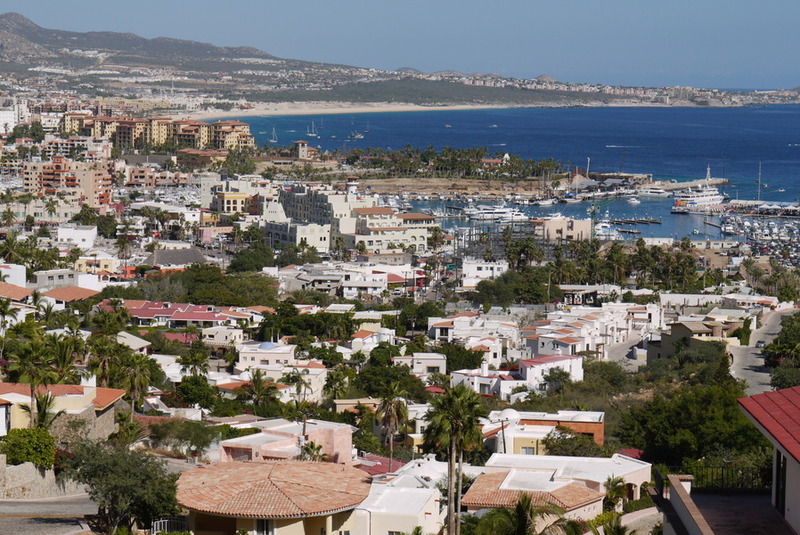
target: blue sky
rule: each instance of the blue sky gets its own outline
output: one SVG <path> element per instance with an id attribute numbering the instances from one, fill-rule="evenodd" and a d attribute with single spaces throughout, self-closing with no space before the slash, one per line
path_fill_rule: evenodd
<path id="1" fill-rule="evenodd" d="M 545 73 L 559 80 L 634 85 L 686 85 L 729 88 L 789 88 L 800 86 L 800 64 L 796 61 L 800 43 L 800 2 L 793 0 L 674 0 L 657 2 L 645 0 L 355 0 L 228 0 L 223 2 L 204 0 L 141 0 L 132 3 L 113 0 L 81 0 L 74 2 L 44 0 L 16 5 L 12 8 L 44 27 L 78 31 L 105 30 L 136 33 L 145 37 L 167 36 L 233 46 L 253 46 L 278 56 L 388 69 L 410 66 L 427 72 L 449 69 L 465 72 L 493 72 L 509 76 L 532 77 Z"/>

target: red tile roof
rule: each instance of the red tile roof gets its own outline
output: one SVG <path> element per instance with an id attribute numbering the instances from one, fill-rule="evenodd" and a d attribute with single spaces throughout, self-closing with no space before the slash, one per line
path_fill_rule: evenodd
<path id="1" fill-rule="evenodd" d="M 360 330 L 352 335 L 352 338 L 364 339 L 375 334 L 377 334 L 373 331 L 364 330 Z"/>
<path id="2" fill-rule="evenodd" d="M 282 460 L 278 462 L 227 462 L 199 468 L 183 473 L 178 480 L 177 500 L 183 506 L 191 510 L 230 517 L 299 518 L 324 515 L 353 509 L 368 496 L 370 488 L 370 477 L 361 470 L 336 464 Z"/>
<path id="3" fill-rule="evenodd" d="M 371 476 L 386 474 L 397 470 L 408 463 L 395 459 L 391 460 L 391 471 L 390 468 L 390 458 L 372 454 L 367 454 L 362 457 L 358 457 L 360 461 L 366 461 L 366 463 L 359 464 L 357 468 L 365 472 Z"/>
<path id="4" fill-rule="evenodd" d="M 569 355 L 546 355 L 548 356 L 543 356 L 532 359 L 524 359 L 519 361 L 520 365 L 532 366 L 574 359 L 581 359 L 581 356 Z"/>
<path id="5" fill-rule="evenodd" d="M 32 290 L 5 282 L 0 282 L 0 297 L 10 299 L 13 301 L 22 301 L 32 294 Z"/>
<path id="6" fill-rule="evenodd" d="M 100 293 L 97 291 L 75 286 L 67 286 L 69 287 L 56 288 L 42 294 L 45 296 L 60 301 L 68 303 L 79 301 L 82 301 Z"/>
<path id="7" fill-rule="evenodd" d="M 800 386 L 759 394 L 738 400 L 741 408 L 750 419 L 764 430 L 767 434 L 790 454 L 796 461 L 800 462 Z"/>
<path id="8" fill-rule="evenodd" d="M 473 509 L 480 508 L 514 507 L 521 494 L 526 491 L 511 489 L 502 489 L 501 486 L 508 475 L 508 471 L 485 473 L 478 476 L 462 499 L 462 505 Z M 534 504 L 541 505 L 551 502 L 568 511 L 602 499 L 605 495 L 578 483 L 572 482 L 551 491 L 533 491 L 527 492 L 531 497 Z"/>

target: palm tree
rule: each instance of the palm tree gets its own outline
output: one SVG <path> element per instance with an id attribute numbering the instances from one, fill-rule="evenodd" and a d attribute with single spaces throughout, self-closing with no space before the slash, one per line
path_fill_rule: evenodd
<path id="1" fill-rule="evenodd" d="M 178 363 L 181 364 L 181 371 L 184 373 L 189 373 L 193 376 L 206 376 L 209 370 L 208 358 L 205 352 L 196 350 L 194 350 L 189 352 L 189 354 L 178 359 Z"/>
<path id="2" fill-rule="evenodd" d="M 90 345 L 91 355 L 88 361 L 88 369 L 96 375 L 101 387 L 108 387 L 109 381 L 113 373 L 119 366 L 126 352 L 130 351 L 127 347 L 119 343 L 107 336 L 94 336 L 90 341 Z"/>
<path id="3" fill-rule="evenodd" d="M 609 476 L 604 484 L 606 495 L 604 502 L 604 509 L 609 511 L 614 510 L 622 503 L 626 502 L 627 494 L 627 488 L 624 479 L 620 477 Z"/>
<path id="4" fill-rule="evenodd" d="M 314 443 L 312 440 L 304 444 L 301 449 L 300 458 L 302 460 L 318 462 L 327 462 L 329 458 L 328 454 L 322 452 L 322 445 Z"/>
<path id="5" fill-rule="evenodd" d="M 83 340 L 78 337 L 51 335 L 46 335 L 47 342 L 51 349 L 52 360 L 51 365 L 55 375 L 54 384 L 78 384 L 80 381 L 80 372 L 76 369 L 75 365 L 78 355 L 82 352 L 84 344 Z"/>
<path id="6" fill-rule="evenodd" d="M 36 404 L 36 391 L 39 387 L 51 384 L 56 374 L 49 366 L 50 354 L 49 349 L 41 337 L 26 342 L 12 357 L 8 365 L 9 376 L 13 378 L 14 382 L 29 383 L 31 406 Z M 30 427 L 33 428 L 35 423 L 33 416 L 38 414 L 35 407 L 31 407 L 31 416 Z"/>
<path id="7" fill-rule="evenodd" d="M 30 404 L 22 404 L 21 409 L 29 416 L 32 427 L 36 428 L 49 430 L 56 419 L 66 412 L 63 409 L 58 411 L 54 410 L 56 399 L 50 392 L 43 392 L 35 395 Z"/>
<path id="8" fill-rule="evenodd" d="M 456 511 L 460 504 L 460 488 L 456 486 L 456 464 L 458 460 L 460 473 L 463 460 L 463 450 L 473 442 L 480 417 L 485 416 L 486 412 L 481 403 L 480 397 L 473 391 L 461 384 L 432 399 L 432 407 L 428 414 L 429 424 L 424 433 L 425 447 L 428 450 L 444 449 L 447 453 L 448 463 L 448 498 L 447 531 L 451 534 L 457 534 Z M 459 497 L 455 498 L 455 488 L 459 488 Z"/>
<path id="9" fill-rule="evenodd" d="M 124 387 L 129 391 L 131 398 L 131 414 L 141 402 L 143 396 L 150 385 L 151 379 L 151 365 L 152 359 L 146 355 L 139 353 L 131 353 L 125 364 Z"/>
<path id="10" fill-rule="evenodd" d="M 257 369 L 252 373 L 248 391 L 248 396 L 257 410 L 267 404 L 277 402 L 280 396 L 280 391 L 274 382 L 268 381 L 262 369 Z"/>
<path id="11" fill-rule="evenodd" d="M 602 530 L 602 535 L 637 535 L 637 530 L 632 530 L 621 524 L 621 516 L 615 516 L 614 518 L 601 526 Z M 590 530 L 593 535 L 601 535 L 601 530 L 593 525 L 590 525 Z"/>
<path id="12" fill-rule="evenodd" d="M 403 398 L 408 394 L 401 387 L 399 382 L 395 381 L 390 384 L 386 393 L 381 400 L 376 410 L 376 415 L 381 421 L 382 425 L 386 432 L 386 438 L 389 446 L 390 456 L 390 464 L 389 471 L 393 472 L 393 456 L 394 436 L 407 421 L 408 415 L 407 404 Z"/>
<path id="13" fill-rule="evenodd" d="M 581 532 L 576 523 L 564 518 L 565 509 L 551 503 L 535 504 L 530 494 L 522 492 L 513 508 L 501 508 L 491 510 L 481 518 L 475 530 L 476 535 L 570 535 Z"/>
<path id="14" fill-rule="evenodd" d="M 2 344 L 0 344 L 0 359 L 4 359 L 4 353 L 7 334 L 6 330 L 7 324 L 7 320 L 10 318 L 16 319 L 19 309 L 13 306 L 10 299 L 0 299 L 0 330 L 2 330 Z"/>

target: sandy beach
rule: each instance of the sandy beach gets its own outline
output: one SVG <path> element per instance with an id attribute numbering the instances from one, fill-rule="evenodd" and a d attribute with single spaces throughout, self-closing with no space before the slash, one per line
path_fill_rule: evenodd
<path id="1" fill-rule="evenodd" d="M 464 110 L 489 109 L 502 109 L 510 106 L 470 105 L 436 106 L 428 106 L 398 103 L 359 103 L 337 102 L 288 102 L 284 103 L 251 103 L 252 108 L 244 109 L 234 109 L 227 111 L 214 109 L 185 111 L 180 114 L 181 118 L 197 120 L 204 120 L 221 119 L 235 117 L 283 116 L 292 115 L 318 115 L 358 113 L 374 113 L 420 111 Z"/>

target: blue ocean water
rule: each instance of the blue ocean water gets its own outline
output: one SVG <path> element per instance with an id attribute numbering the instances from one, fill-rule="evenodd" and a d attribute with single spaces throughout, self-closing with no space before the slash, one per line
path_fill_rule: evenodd
<path id="1" fill-rule="evenodd" d="M 726 177 L 731 183 L 723 189 L 733 198 L 754 199 L 758 196 L 757 178 L 760 163 L 762 167 L 761 199 L 791 201 L 800 199 L 800 105 L 744 108 L 606 108 L 504 109 L 262 117 L 240 118 L 249 124 L 259 144 L 266 143 L 274 127 L 281 146 L 302 138 L 324 150 L 376 147 L 398 149 L 408 144 L 417 147 L 486 147 L 490 152 L 511 153 L 534 159 L 552 158 L 567 166 L 585 167 L 589 157 L 591 171 L 650 173 L 657 179 L 687 180 L 703 177 L 710 164 L 713 177 Z M 684 236 L 697 228 L 716 237 L 715 228 L 705 228 L 699 216 L 669 216 L 670 201 L 642 199 L 642 204 L 634 207 L 620 199 L 603 207 L 613 217 L 649 216 L 663 219 L 664 225 L 639 228 L 644 236 Z M 541 213 L 557 211 L 569 216 L 585 212 L 585 203 L 537 210 Z M 319 133 L 319 138 L 310 138 L 305 135 L 313 123 Z M 350 140 L 348 134 L 362 131 L 364 139 Z"/>

